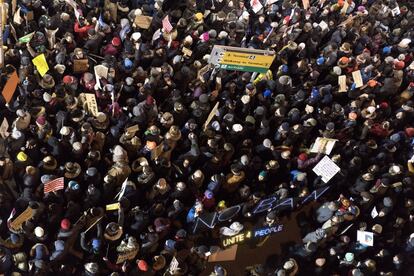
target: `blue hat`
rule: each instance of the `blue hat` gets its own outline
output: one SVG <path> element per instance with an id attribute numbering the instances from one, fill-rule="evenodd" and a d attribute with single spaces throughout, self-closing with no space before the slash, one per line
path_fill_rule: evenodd
<path id="1" fill-rule="evenodd" d="M 18 243 L 19 239 L 19 236 L 17 234 L 11 233 L 10 238 L 11 242 L 14 244 Z"/>
<path id="2" fill-rule="evenodd" d="M 165 247 L 171 249 L 175 249 L 175 244 L 177 243 L 173 240 L 169 239 L 167 241 L 166 239 L 165 246 Z"/>
<path id="3" fill-rule="evenodd" d="M 383 54 L 389 54 L 391 52 L 392 48 L 392 46 L 385 46 L 382 50 Z"/>
<path id="4" fill-rule="evenodd" d="M 69 189 L 74 190 L 79 190 L 80 186 L 79 185 L 76 181 L 71 180 L 68 184 Z"/>
<path id="5" fill-rule="evenodd" d="M 288 66 L 286 64 L 282 64 L 284 65 L 281 65 L 281 72 L 286 73 L 288 72 Z"/>
<path id="6" fill-rule="evenodd" d="M 131 69 L 133 65 L 132 61 L 128 58 L 127 57 L 124 61 L 124 67 L 127 69 Z"/>
<path id="7" fill-rule="evenodd" d="M 317 65 L 321 65 L 325 62 L 325 58 L 323 57 L 319 57 L 316 61 Z"/>
<path id="8" fill-rule="evenodd" d="M 267 89 L 263 92 L 263 96 L 266 97 L 270 97 L 272 93 L 271 90 Z"/>
<path id="9" fill-rule="evenodd" d="M 100 240 L 95 238 L 95 239 L 92 240 L 92 246 L 94 250 L 99 250 L 101 243 L 101 241 Z"/>
<path id="10" fill-rule="evenodd" d="M 214 195 L 210 190 L 206 190 L 204 194 L 204 196 L 208 199 L 212 199 Z"/>

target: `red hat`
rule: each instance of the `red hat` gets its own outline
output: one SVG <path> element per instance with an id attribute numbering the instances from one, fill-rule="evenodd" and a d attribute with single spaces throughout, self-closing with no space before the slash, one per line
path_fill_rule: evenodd
<path id="1" fill-rule="evenodd" d="M 407 136 L 411 138 L 412 137 L 414 137 L 414 128 L 410 127 L 409 127 L 405 129 L 405 132 Z"/>
<path id="2" fill-rule="evenodd" d="M 153 105 L 154 103 L 154 98 L 152 96 L 148 95 L 146 99 L 146 104 L 149 105 Z"/>
<path id="3" fill-rule="evenodd" d="M 119 37 L 114 37 L 111 42 L 112 45 L 116 47 L 120 46 L 121 45 L 121 41 Z"/>
<path id="4" fill-rule="evenodd" d="M 305 153 L 301 153 L 298 157 L 299 160 L 303 161 L 307 160 L 307 154 Z"/>
<path id="5" fill-rule="evenodd" d="M 72 76 L 68 75 L 67 75 L 63 77 L 63 83 L 66 84 L 70 84 L 74 82 L 74 78 Z"/>
<path id="6" fill-rule="evenodd" d="M 36 121 L 37 124 L 42 126 L 45 125 L 46 121 L 46 118 L 43 116 L 41 116 L 37 118 Z"/>
<path id="7" fill-rule="evenodd" d="M 389 105 L 388 104 L 387 102 L 381 102 L 380 107 L 380 108 L 385 109 L 387 109 Z"/>
<path id="8" fill-rule="evenodd" d="M 146 261 L 142 260 L 137 260 L 137 266 L 139 270 L 144 271 L 148 271 L 148 265 Z"/>
<path id="9" fill-rule="evenodd" d="M 60 227 L 64 230 L 69 230 L 71 225 L 70 221 L 67 219 L 63 219 L 61 222 Z"/>
<path id="10" fill-rule="evenodd" d="M 395 69 L 400 70 L 404 69 L 405 65 L 406 64 L 402 61 L 397 61 L 393 63 L 395 64 L 394 65 Z"/>

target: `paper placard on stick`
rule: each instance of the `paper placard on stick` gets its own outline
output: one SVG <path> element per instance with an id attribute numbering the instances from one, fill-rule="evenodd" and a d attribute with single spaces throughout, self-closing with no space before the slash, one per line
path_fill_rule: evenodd
<path id="1" fill-rule="evenodd" d="M 322 20 L 319 24 L 320 28 L 321 26 L 322 31 L 324 31 L 328 29 L 328 24 L 324 21 Z"/>
<path id="2" fill-rule="evenodd" d="M 13 229 L 17 230 L 21 228 L 23 223 L 29 219 L 33 216 L 33 210 L 30 206 L 28 207 L 27 207 L 25 211 L 20 214 L 14 221 L 10 223 L 10 227 Z"/>
<path id="3" fill-rule="evenodd" d="M 100 80 L 101 78 L 105 78 L 106 79 L 108 75 L 109 69 L 109 68 L 103 65 L 98 65 L 94 67 L 95 76 L 96 80 L 96 85 L 97 83 L 98 88 L 101 88 L 100 84 Z"/>
<path id="4" fill-rule="evenodd" d="M 307 10 L 310 6 L 309 0 L 302 0 L 303 8 Z"/>
<path id="5" fill-rule="evenodd" d="M 128 260 L 130 260 L 134 259 L 138 252 L 138 249 L 133 249 L 135 250 L 125 252 L 119 254 L 117 259 L 116 264 L 120 264 Z"/>
<path id="6" fill-rule="evenodd" d="M 374 207 L 371 212 L 371 216 L 372 218 L 376 218 L 379 214 L 375 206 Z"/>
<path id="7" fill-rule="evenodd" d="M 310 151 L 312 153 L 323 153 L 329 155 L 331 152 L 337 140 L 336 139 L 332 139 L 320 137 L 318 137 L 315 141 Z"/>
<path id="8" fill-rule="evenodd" d="M 185 47 L 184 48 L 183 46 L 182 51 L 184 54 L 185 55 L 189 57 L 191 57 L 192 53 L 193 52 L 189 49 Z"/>
<path id="9" fill-rule="evenodd" d="M 8 103 L 9 103 L 13 97 L 19 81 L 19 78 L 15 70 L 14 72 L 10 74 L 9 78 L 6 83 L 3 89 L 2 94 L 7 104 Z"/>
<path id="10" fill-rule="evenodd" d="M 213 118 L 216 114 L 218 109 L 219 103 L 218 101 L 211 111 L 206 120 L 203 126 L 203 128 L 205 131 L 207 127 Z"/>
<path id="11" fill-rule="evenodd" d="M 131 133 L 136 133 L 139 129 L 139 128 L 138 124 L 131 126 L 126 129 L 126 132 Z"/>
<path id="12" fill-rule="evenodd" d="M 224 250 L 221 250 L 221 249 L 217 252 L 210 255 L 208 259 L 208 262 L 218 262 L 229 261 L 233 261 L 237 258 L 236 257 L 238 246 L 238 244 L 236 244 Z"/>
<path id="13" fill-rule="evenodd" d="M 162 26 L 164 30 L 166 33 L 170 33 L 173 29 L 173 27 L 170 22 L 169 20 L 169 16 L 167 15 L 162 21 Z"/>
<path id="14" fill-rule="evenodd" d="M 18 41 L 20 43 L 26 43 L 30 42 L 30 41 L 34 35 L 34 32 L 33 32 L 31 33 L 30 33 L 24 36 L 19 38 Z"/>
<path id="15" fill-rule="evenodd" d="M 396 7 L 391 10 L 391 13 L 393 17 L 397 16 L 401 14 L 400 8 L 397 2 L 396 3 Z"/>
<path id="16" fill-rule="evenodd" d="M 144 29 L 148 29 L 150 26 L 152 21 L 152 17 L 148 16 L 144 16 L 140 15 L 142 16 L 136 16 L 134 20 L 135 25 L 140 28 Z"/>
<path id="17" fill-rule="evenodd" d="M 356 85 L 356 88 L 362 87 L 363 85 L 362 77 L 361 74 L 360 70 L 358 70 L 353 72 L 352 71 L 352 76 L 354 81 Z"/>
<path id="18" fill-rule="evenodd" d="M 74 73 L 83 73 L 87 71 L 89 67 L 89 63 L 88 59 L 75 59 L 73 62 L 73 69 Z"/>
<path id="19" fill-rule="evenodd" d="M 251 2 L 250 2 L 253 12 L 256 13 L 260 11 L 263 7 L 263 6 L 259 0 L 251 0 Z"/>
<path id="20" fill-rule="evenodd" d="M 49 69 L 49 67 L 44 54 L 40 54 L 33 59 L 32 60 L 33 63 L 36 67 L 39 73 L 42 77 L 46 74 Z"/>
<path id="21" fill-rule="evenodd" d="M 342 75 L 338 77 L 338 80 L 339 88 L 338 92 L 346 92 L 347 90 L 346 80 L 346 76 L 344 75 Z"/>
<path id="22" fill-rule="evenodd" d="M 9 128 L 9 124 L 6 118 L 4 118 L 2 123 L 0 127 L 0 133 L 1 137 L 5 139 L 6 138 L 8 137 L 10 133 L 7 132 L 8 128 Z"/>
<path id="23" fill-rule="evenodd" d="M 88 110 L 93 116 L 97 116 L 98 112 L 98 107 L 96 99 L 95 94 L 87 93 L 85 93 L 85 99 L 87 104 Z"/>
<path id="24" fill-rule="evenodd" d="M 357 241 L 361 244 L 367 246 L 373 246 L 374 244 L 374 237 L 373 232 L 372 232 L 357 230 Z"/>
<path id="25" fill-rule="evenodd" d="M 118 210 L 120 208 L 120 204 L 118 201 L 117 203 L 113 203 L 113 204 L 106 205 L 106 211 Z"/>
<path id="26" fill-rule="evenodd" d="M 340 168 L 327 156 L 325 156 L 313 169 L 316 175 L 321 176 L 323 182 L 328 183 L 340 170 Z"/>

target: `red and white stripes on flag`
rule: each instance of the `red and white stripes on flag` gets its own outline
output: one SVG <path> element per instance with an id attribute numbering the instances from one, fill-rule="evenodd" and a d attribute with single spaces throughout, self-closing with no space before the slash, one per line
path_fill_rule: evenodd
<path id="1" fill-rule="evenodd" d="M 172 31 L 173 27 L 170 22 L 169 20 L 169 16 L 167 15 L 162 21 L 162 25 L 165 32 L 170 33 Z"/>
<path id="2" fill-rule="evenodd" d="M 59 177 L 61 178 L 58 178 L 48 182 L 49 183 L 44 184 L 44 193 L 47 193 L 56 191 L 64 189 L 64 177 Z"/>

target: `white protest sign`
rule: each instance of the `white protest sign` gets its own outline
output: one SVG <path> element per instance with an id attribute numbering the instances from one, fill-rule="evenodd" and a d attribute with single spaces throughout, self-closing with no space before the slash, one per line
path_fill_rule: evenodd
<path id="1" fill-rule="evenodd" d="M 400 8 L 398 4 L 399 3 L 396 3 L 396 7 L 391 10 L 391 13 L 393 17 L 397 16 L 401 14 Z"/>
<path id="2" fill-rule="evenodd" d="M 263 7 L 263 6 L 259 0 L 252 0 L 250 3 L 253 11 L 255 12 L 253 13 L 256 13 L 260 11 Z"/>
<path id="3" fill-rule="evenodd" d="M 318 137 L 315 141 L 310 150 L 311 153 L 323 153 L 329 155 L 331 152 L 337 140 L 336 139 L 332 139 L 320 137 Z"/>
<path id="4" fill-rule="evenodd" d="M 340 168 L 327 156 L 325 156 L 313 169 L 316 175 L 321 176 L 323 182 L 328 183 L 340 170 Z"/>
<path id="5" fill-rule="evenodd" d="M 372 232 L 364 231 L 357 230 L 357 241 L 361 243 L 362 245 L 369 246 L 373 246 L 374 242 L 374 236 Z"/>
<path id="6" fill-rule="evenodd" d="M 376 208 L 377 207 L 374 207 L 371 212 L 371 216 L 372 218 L 376 218 L 378 215 L 379 214 Z"/>

